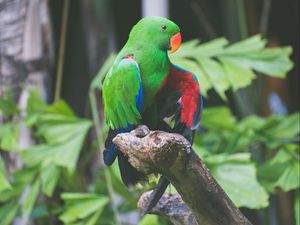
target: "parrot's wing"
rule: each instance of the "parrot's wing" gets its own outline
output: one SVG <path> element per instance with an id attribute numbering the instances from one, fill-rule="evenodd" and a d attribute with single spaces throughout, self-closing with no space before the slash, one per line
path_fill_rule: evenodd
<path id="1" fill-rule="evenodd" d="M 138 124 L 141 117 L 140 113 L 142 109 L 143 99 L 143 94 L 141 77 L 139 67 L 136 61 L 132 57 L 128 56 L 120 61 L 118 65 L 115 65 L 111 68 L 106 77 L 103 85 L 103 89 L 104 111 L 106 120 L 110 128 L 110 130 L 105 142 L 105 149 L 103 153 L 104 161 L 106 165 L 111 165 L 117 156 L 122 179 L 126 186 L 130 186 L 134 185 L 140 181 L 145 180 L 145 176 L 139 172 L 129 163 L 124 155 L 118 150 L 116 145 L 112 143 L 113 138 L 119 133 L 127 132 L 131 130 L 135 124 Z"/>
<path id="2" fill-rule="evenodd" d="M 167 78 L 166 82 L 163 87 L 160 91 L 158 96 L 159 102 L 159 106 L 162 117 L 172 117 L 175 121 L 174 130 L 179 133 L 183 135 L 191 141 L 192 141 L 193 137 L 193 131 L 199 126 L 202 113 L 202 97 L 200 91 L 200 87 L 197 78 L 193 73 L 179 67 L 175 65 L 171 65 L 170 73 Z"/>
<path id="3" fill-rule="evenodd" d="M 142 82 L 139 67 L 136 61 L 132 58 L 123 58 L 117 66 L 113 66 L 106 76 L 103 86 L 103 90 L 104 110 L 105 117 L 108 124 L 113 130 L 123 128 L 127 128 L 128 126 L 138 124 L 141 118 L 140 112 L 142 108 L 143 98 Z"/>

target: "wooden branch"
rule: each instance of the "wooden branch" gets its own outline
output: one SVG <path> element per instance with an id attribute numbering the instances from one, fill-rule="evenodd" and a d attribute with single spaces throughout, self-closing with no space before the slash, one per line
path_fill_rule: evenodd
<path id="1" fill-rule="evenodd" d="M 197 221 L 196 217 L 194 215 L 190 209 L 183 201 L 180 195 L 178 194 L 171 195 L 167 194 L 164 194 L 159 201 L 156 206 L 152 209 L 150 213 L 159 215 L 165 217 L 170 221 L 171 221 L 173 225 L 200 225 Z M 145 204 L 149 201 L 151 193 L 151 191 L 143 194 L 140 198 L 138 202 L 138 206 L 142 211 L 145 206 Z"/>
<path id="2" fill-rule="evenodd" d="M 184 201 L 192 211 L 196 218 L 198 223 L 202 225 L 248 225 L 252 224 L 247 219 L 232 202 L 227 195 L 211 175 L 203 162 L 192 149 L 190 143 L 182 136 L 178 134 L 167 133 L 160 131 L 149 131 L 147 127 L 141 126 L 129 133 L 118 134 L 113 141 L 123 153 L 127 156 L 130 163 L 138 170 L 146 174 L 159 173 L 167 177 L 177 190 Z"/>

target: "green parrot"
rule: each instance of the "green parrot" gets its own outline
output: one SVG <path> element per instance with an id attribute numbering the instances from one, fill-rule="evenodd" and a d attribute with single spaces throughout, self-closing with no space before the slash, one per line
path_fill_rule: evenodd
<path id="1" fill-rule="evenodd" d="M 195 130 L 199 125 L 202 109 L 202 99 L 199 84 L 194 74 L 171 63 L 168 53 L 173 53 L 180 47 L 181 41 L 181 36 L 179 27 L 173 22 L 165 18 L 159 17 L 145 17 L 138 22 L 132 29 L 127 42 L 117 56 L 104 81 L 103 88 L 104 115 L 110 130 L 105 143 L 104 160 L 105 164 L 110 166 L 117 157 L 122 179 L 126 186 L 131 186 L 141 181 L 146 180 L 146 176 L 138 171 L 129 163 L 127 159 L 117 148 L 111 141 L 118 133 L 127 132 L 133 129 L 138 125 L 143 124 L 147 125 L 151 129 L 156 129 L 179 133 L 186 137 L 192 144 Z M 160 195 L 162 194 L 169 183 L 166 178 L 162 178 L 160 182 L 162 188 L 160 188 Z M 165 122 L 165 118 L 171 118 L 174 122 L 172 127 Z"/>

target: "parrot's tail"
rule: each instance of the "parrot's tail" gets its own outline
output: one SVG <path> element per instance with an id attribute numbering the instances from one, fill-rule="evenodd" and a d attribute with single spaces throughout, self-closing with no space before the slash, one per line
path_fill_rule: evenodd
<path id="1" fill-rule="evenodd" d="M 164 193 L 166 189 L 170 183 L 168 179 L 166 177 L 162 176 L 161 176 L 158 184 L 155 189 L 151 192 L 149 200 L 146 203 L 144 207 L 142 212 L 142 216 L 143 216 L 151 211 L 153 207 L 155 207 L 157 203 L 160 199 Z"/>
<path id="2" fill-rule="evenodd" d="M 138 183 L 142 181 L 147 181 L 147 177 L 142 173 L 138 171 L 129 163 L 127 158 L 124 156 L 122 152 L 118 151 L 118 160 L 121 177 L 123 181 L 124 184 L 128 187 L 132 187 L 136 185 Z"/>
<path id="3" fill-rule="evenodd" d="M 118 152 L 117 146 L 114 144 L 113 144 L 112 140 L 120 133 L 130 131 L 131 126 L 127 128 L 113 130 L 111 129 L 109 129 L 109 131 L 105 141 L 105 149 L 103 153 L 103 155 L 104 163 L 108 166 L 110 166 L 115 160 L 117 158 Z"/>
<path id="4" fill-rule="evenodd" d="M 117 148 L 115 144 L 111 144 L 108 149 L 105 149 L 103 153 L 103 155 L 104 163 L 108 166 L 110 166 L 114 161 L 118 154 L 118 152 Z"/>
<path id="5" fill-rule="evenodd" d="M 122 179 L 124 184 L 128 187 L 134 186 L 135 185 L 139 182 L 143 181 L 147 181 L 146 176 L 143 174 L 139 172 L 129 163 L 127 158 L 123 155 L 123 153 L 119 151 L 117 147 L 112 141 L 115 136 L 120 133 L 127 132 L 131 130 L 131 126 L 128 126 L 128 127 L 116 130 L 114 130 L 110 129 L 105 142 L 105 148 L 106 148 L 103 153 L 104 163 L 108 166 L 109 166 L 114 162 L 117 157 L 118 159 L 119 166 L 121 177 Z"/>

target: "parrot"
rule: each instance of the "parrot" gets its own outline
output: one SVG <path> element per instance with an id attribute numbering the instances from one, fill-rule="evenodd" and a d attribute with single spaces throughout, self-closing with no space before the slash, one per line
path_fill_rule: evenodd
<path id="1" fill-rule="evenodd" d="M 199 126 L 202 113 L 202 97 L 199 83 L 195 74 L 172 63 L 168 56 L 179 49 L 182 40 L 180 29 L 177 24 L 166 18 L 155 16 L 151 16 L 143 18 L 133 26 L 129 34 L 128 40 L 118 54 L 115 60 L 105 76 L 103 83 L 102 95 L 104 107 L 104 115 L 106 122 L 109 127 L 109 131 L 105 143 L 105 149 L 103 153 L 104 163 L 110 167 L 117 157 L 122 180 L 127 187 L 131 187 L 142 181 L 147 181 L 147 177 L 132 166 L 127 159 L 112 141 L 115 136 L 120 133 L 129 132 L 142 124 L 146 125 L 153 130 L 161 130 L 181 134 L 192 144 L 195 131 Z M 144 213 L 149 212 L 151 208 L 155 206 L 167 187 L 170 183 L 167 178 L 161 176 L 157 187 L 153 192 Z M 173 123 L 167 122 L 171 120 Z"/>

